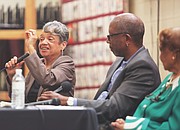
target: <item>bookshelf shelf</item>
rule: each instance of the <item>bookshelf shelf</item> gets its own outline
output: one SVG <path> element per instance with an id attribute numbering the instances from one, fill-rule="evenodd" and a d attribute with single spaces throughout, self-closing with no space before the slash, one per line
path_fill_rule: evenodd
<path id="1" fill-rule="evenodd" d="M 97 89 L 101 86 L 99 85 L 97 86 L 84 86 L 82 87 L 76 86 L 76 90 L 84 90 Z"/>
<path id="2" fill-rule="evenodd" d="M 17 40 L 24 39 L 25 38 L 24 34 L 25 30 L 21 30 L 17 29 L 19 30 L 13 29 L 15 30 L 1 30 L 0 36 L 0 40 Z M 37 31 L 38 36 L 41 32 L 41 30 L 37 30 Z"/>
<path id="3" fill-rule="evenodd" d="M 19 30 L 13 29 L 15 30 L 1 30 L 0 36 L 0 40 L 13 40 L 24 39 L 24 30 Z"/>
<path id="4" fill-rule="evenodd" d="M 98 62 L 89 64 L 76 65 L 76 68 L 81 68 L 95 66 L 100 66 L 101 65 L 105 66 L 109 66 L 113 63 L 111 62 Z"/>
<path id="5" fill-rule="evenodd" d="M 16 39 L 24 39 L 24 32 L 25 30 L 30 28 L 35 29 L 36 29 L 36 15 L 35 0 L 26 0 L 25 11 L 25 17 L 24 21 L 25 21 L 24 29 L 14 29 L 6 30 L 8 29 L 1 30 L 0 36 L 0 40 L 3 39 L 11 40 Z"/>

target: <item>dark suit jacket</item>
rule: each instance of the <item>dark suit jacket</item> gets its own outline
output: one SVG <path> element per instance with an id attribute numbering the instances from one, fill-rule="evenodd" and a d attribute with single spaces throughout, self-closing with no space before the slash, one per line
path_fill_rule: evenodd
<path id="1" fill-rule="evenodd" d="M 140 52 L 138 52 L 136 56 L 132 59 L 130 61 L 125 68 L 124 68 L 115 81 L 112 88 L 109 93 L 108 99 L 106 100 L 95 100 L 77 99 L 77 105 L 80 106 L 92 107 L 96 110 L 98 117 L 99 123 L 102 123 L 114 121 L 119 117 L 124 118 L 128 115 L 133 115 L 133 114 L 137 107 L 144 97 L 155 89 L 157 88 L 161 81 L 160 82 L 160 77 L 158 69 L 156 65 L 152 59 L 147 49 L 143 48 Z M 102 92 L 107 89 L 114 71 L 118 68 L 121 63 L 123 59 L 122 57 L 119 57 L 112 65 L 108 71 L 105 81 L 99 89 L 94 99 L 97 99 L 101 93 Z"/>
<path id="2" fill-rule="evenodd" d="M 25 59 L 24 60 L 29 70 L 29 72 L 26 78 L 26 84 L 25 82 L 26 91 L 25 89 L 26 102 L 29 102 L 27 97 L 30 90 L 35 80 L 40 86 L 38 93 L 38 95 L 39 97 L 41 93 L 46 90 L 50 90 L 52 91 L 59 87 L 62 81 L 69 81 L 73 84 L 73 88 L 68 92 L 63 92 L 60 94 L 68 96 L 73 96 L 74 92 L 74 87 L 76 79 L 75 74 L 75 66 L 73 61 L 71 57 L 67 56 L 61 56 L 52 64 L 51 68 L 47 70 L 43 62 L 41 61 L 44 59 L 40 59 L 37 54 L 38 53 L 34 53 L 30 55 Z M 11 83 L 7 82 L 9 93 L 10 95 L 11 93 Z"/>

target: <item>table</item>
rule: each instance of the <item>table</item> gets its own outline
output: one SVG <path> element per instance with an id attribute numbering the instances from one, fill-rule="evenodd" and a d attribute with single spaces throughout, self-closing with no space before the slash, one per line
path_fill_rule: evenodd
<path id="1" fill-rule="evenodd" d="M 78 107 L 52 106 L 48 106 L 41 105 L 37 106 L 33 106 L 23 109 L 1 108 L 0 109 L 0 129 L 5 130 L 98 130 L 98 123 L 96 114 L 94 109 L 90 108 Z"/>

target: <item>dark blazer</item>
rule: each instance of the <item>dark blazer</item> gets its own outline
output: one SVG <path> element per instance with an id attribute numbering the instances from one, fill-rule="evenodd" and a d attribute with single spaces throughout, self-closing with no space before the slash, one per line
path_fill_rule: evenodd
<path id="1" fill-rule="evenodd" d="M 136 56 L 132 59 L 130 61 L 125 68 L 124 68 L 115 81 L 112 88 L 109 93 L 108 99 L 106 100 L 96 100 L 102 92 L 107 89 L 114 71 L 118 68 L 121 63 L 123 59 L 122 57 L 118 57 L 117 59 L 112 65 L 108 71 L 106 78 L 103 84 L 102 84 L 94 98 L 95 100 L 77 99 L 77 105 L 80 106 L 92 107 L 96 110 L 98 117 L 99 123 L 102 123 L 114 121 L 119 117 L 124 118 L 128 115 L 133 115 L 133 114 L 137 107 L 144 97 L 155 89 L 157 88 L 161 81 L 160 82 L 160 77 L 158 69 L 156 65 L 152 59 L 148 51 L 148 50 L 143 47 L 143 49 L 135 55 Z"/>
<path id="2" fill-rule="evenodd" d="M 43 62 L 43 59 L 40 59 L 37 54 L 38 53 L 34 53 L 30 55 L 25 59 L 24 60 L 29 70 L 29 72 L 26 78 L 26 84 L 25 82 L 26 91 L 25 89 L 26 102 L 29 102 L 27 97 L 30 90 L 35 80 L 39 85 L 38 97 L 44 91 L 49 90 L 53 91 L 54 90 L 58 87 L 60 86 L 61 82 L 66 81 L 66 80 L 71 82 L 73 84 L 73 88 L 68 92 L 63 92 L 60 94 L 68 96 L 73 96 L 74 92 L 74 86 L 76 81 L 75 72 L 75 66 L 73 61 L 71 57 L 67 56 L 61 56 L 57 59 L 56 60 L 48 70 L 46 68 Z M 9 93 L 10 95 L 11 93 L 11 84 L 8 83 Z"/>

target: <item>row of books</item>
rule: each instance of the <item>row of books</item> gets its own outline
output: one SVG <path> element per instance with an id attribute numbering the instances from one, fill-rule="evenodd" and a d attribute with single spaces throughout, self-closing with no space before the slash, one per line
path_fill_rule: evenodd
<path id="1" fill-rule="evenodd" d="M 70 38 L 69 42 L 73 44 L 74 43 L 78 43 L 82 42 L 89 41 L 101 38 L 106 38 L 106 36 L 108 33 L 109 24 L 112 19 L 113 19 L 114 15 L 110 15 L 110 16 L 99 17 L 94 19 L 82 21 L 78 22 L 70 23 L 67 25 L 70 31 Z"/>
<path id="2" fill-rule="evenodd" d="M 106 43 L 106 37 L 109 33 L 109 24 L 112 19 L 116 15 L 120 13 L 127 12 L 123 9 L 128 6 L 123 5 L 128 1 L 126 0 L 61 0 L 65 2 L 62 5 L 62 21 L 67 24 L 70 31 L 70 36 L 68 49 L 68 53 L 73 59 L 75 63 L 76 67 L 76 86 L 75 97 L 79 97 L 83 98 L 92 99 L 101 84 L 104 80 L 108 70 L 110 66 L 116 57 L 112 53 L 109 48 L 109 44 Z"/>
<path id="3" fill-rule="evenodd" d="M 106 14 L 119 11 L 119 12 L 123 10 L 123 0 L 75 0 L 75 1 L 64 3 L 62 6 L 62 16 L 63 22 L 67 22 L 79 19 L 88 18 L 86 17 L 91 17 L 99 15 Z"/>
<path id="4" fill-rule="evenodd" d="M 7 9 L 2 4 L 0 7 L 0 29 L 23 29 L 24 27 L 25 9 L 25 7 L 23 6 L 19 6 L 18 2 L 15 7 L 8 6 Z M 38 29 L 42 28 L 42 27 L 46 22 L 55 20 L 60 21 L 62 21 L 61 14 L 61 7 L 58 1 L 55 5 L 53 2 L 49 2 L 45 5 L 39 4 L 39 6 L 37 6 L 37 27 Z"/>
<path id="5" fill-rule="evenodd" d="M 61 14 L 62 14 L 61 11 L 61 7 L 59 3 L 58 2 L 54 4 L 52 2 L 48 2 L 44 7 L 41 3 L 37 8 L 37 28 L 40 29 L 42 28 L 44 24 L 50 21 L 56 20 L 58 21 L 62 21 Z"/>
<path id="6" fill-rule="evenodd" d="M 79 89 L 83 89 L 85 86 L 88 90 L 88 87 L 92 89 L 92 88 L 96 88 L 100 86 L 105 79 L 106 73 L 107 75 L 107 70 L 108 70 L 110 65 L 99 65 L 95 66 L 92 66 L 80 68 L 76 68 L 76 88 Z"/>
<path id="7" fill-rule="evenodd" d="M 15 29 L 21 28 L 20 29 L 24 28 L 24 11 L 25 13 L 24 7 L 20 7 L 18 6 L 20 5 L 16 4 L 15 8 L 11 8 L 10 5 L 7 9 L 7 11 L 4 6 L 3 4 L 0 8 L 0 28 L 2 29 L 6 29 L 10 28 Z"/>
<path id="8" fill-rule="evenodd" d="M 68 50 L 69 55 L 73 58 L 76 66 L 83 66 L 99 64 L 99 63 L 103 64 L 103 63 L 105 64 L 113 62 L 115 59 L 115 57 L 111 51 L 108 44 L 104 41 L 98 41 L 100 42 L 95 42 L 87 44 L 83 44 L 71 46 L 68 47 L 69 52 Z"/>

